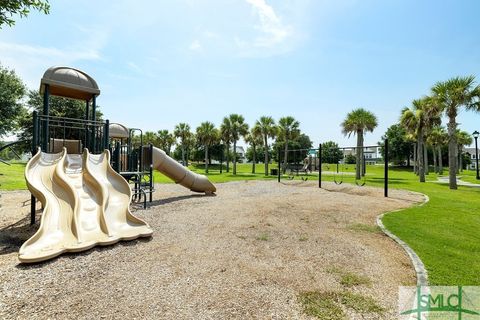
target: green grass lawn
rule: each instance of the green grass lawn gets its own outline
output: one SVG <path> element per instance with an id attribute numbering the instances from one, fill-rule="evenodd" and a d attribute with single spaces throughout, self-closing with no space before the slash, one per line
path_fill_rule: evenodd
<path id="1" fill-rule="evenodd" d="M 14 190 L 27 189 L 25 182 L 24 176 L 24 172 L 26 163 L 17 163 L 13 162 L 10 166 L 0 162 L 0 190 Z"/>
<path id="2" fill-rule="evenodd" d="M 460 187 L 455 191 L 449 190 L 448 186 L 431 182 L 419 183 L 417 178 L 410 170 L 399 168 L 390 168 L 390 187 L 406 189 L 423 193 L 429 196 L 430 202 L 424 206 L 418 206 L 385 215 L 383 220 L 386 227 L 410 245 L 418 254 L 428 270 L 430 283 L 437 285 L 480 285 L 480 188 Z M 276 176 L 265 177 L 263 164 L 256 165 L 256 174 L 251 174 L 251 164 L 239 164 L 237 168 L 238 175 L 234 176 L 231 171 L 220 174 L 218 165 L 212 166 L 208 175 L 213 182 L 223 182 L 237 180 L 260 179 L 276 179 Z M 25 164 L 16 163 L 9 166 L 0 163 L 0 190 L 26 189 L 23 174 Z M 356 179 L 350 174 L 354 172 L 354 166 L 340 166 L 340 171 L 344 170 L 343 178 L 341 173 L 337 175 L 333 173 L 336 169 L 336 165 L 324 165 L 322 179 L 326 181 L 333 181 L 334 177 L 347 183 L 354 183 Z M 367 166 L 366 185 L 383 187 L 383 166 Z M 464 171 L 461 175 L 463 180 L 476 183 L 474 171 Z M 160 183 L 167 182 L 172 183 L 169 179 L 155 171 L 155 182 Z M 189 168 L 198 173 L 204 173 L 203 165 L 193 164 Z M 430 173 L 427 177 L 427 181 L 437 181 L 437 174 Z M 318 175 L 312 174 L 311 179 L 317 179 Z M 276 164 L 269 167 L 276 168 Z"/>

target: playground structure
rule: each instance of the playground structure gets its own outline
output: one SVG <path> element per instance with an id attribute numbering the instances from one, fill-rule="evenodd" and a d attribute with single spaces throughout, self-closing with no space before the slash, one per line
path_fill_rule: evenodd
<path id="1" fill-rule="evenodd" d="M 356 147 L 337 147 L 329 149 L 335 149 L 341 152 L 341 156 L 335 157 L 335 163 L 322 163 L 322 149 L 326 149 L 321 143 L 317 149 L 304 149 L 278 150 L 279 160 L 278 159 L 277 178 L 279 183 L 284 176 L 289 180 L 293 180 L 299 177 L 302 181 L 306 181 L 311 177 L 318 177 L 318 187 L 322 189 L 322 174 L 333 174 L 333 182 L 338 185 L 342 184 L 346 174 L 353 175 L 355 184 L 360 187 L 366 186 L 367 181 L 367 171 L 366 173 L 367 164 L 371 164 L 382 158 L 384 165 L 384 197 L 388 197 L 388 180 L 389 160 L 388 139 L 386 139 L 383 148 L 383 157 L 380 157 L 380 146 L 364 146 L 360 149 Z M 355 170 L 347 173 L 348 168 L 347 159 L 349 155 L 356 157 L 358 156 L 363 160 L 359 163 L 355 163 Z M 360 179 L 357 179 L 356 173 L 357 169 L 360 171 Z M 330 165 L 334 165 L 334 170 L 330 172 Z M 287 162 L 283 161 L 287 153 Z M 323 173 L 325 167 L 328 172 Z"/>
<path id="2" fill-rule="evenodd" d="M 35 234 L 22 245 L 19 251 L 19 261 L 28 263 L 46 260 L 67 252 L 74 252 L 86 250 L 94 246 L 111 244 L 119 241 L 151 236 L 153 232 L 148 224 L 134 216 L 130 211 L 129 207 L 132 200 L 143 199 L 145 207 L 148 194 L 152 201 L 153 185 L 153 168 L 157 169 L 175 181 L 195 192 L 212 193 L 216 191 L 215 186 L 204 176 L 191 172 L 166 155 L 163 151 L 150 145 L 143 145 L 141 129 L 130 129 L 118 124 L 110 124 L 109 120 L 96 121 L 96 97 L 101 93 L 95 80 L 82 71 L 67 67 L 52 67 L 47 70 L 41 80 L 40 91 L 43 96 L 43 114 L 33 111 L 32 157 L 25 168 L 25 176 L 28 188 L 31 193 L 31 224 L 35 224 L 36 199 L 40 200 L 43 210 L 39 228 Z M 51 95 L 86 101 L 85 119 L 74 119 L 49 115 L 49 100 Z M 138 144 L 133 141 L 134 132 L 140 132 Z M 130 188 L 129 181 L 135 186 Z"/>
<path id="3" fill-rule="evenodd" d="M 215 186 L 210 182 L 206 176 L 195 173 L 191 171 L 166 154 L 164 151 L 151 145 L 144 146 L 142 141 L 137 150 L 134 146 L 133 132 L 138 131 L 141 133 L 141 129 L 131 129 L 119 124 L 110 124 L 110 137 L 122 140 L 117 141 L 113 152 L 114 158 L 113 166 L 126 180 L 130 180 L 132 176 L 140 176 L 141 178 L 134 178 L 133 182 L 140 181 L 137 186 L 140 188 L 144 185 L 153 189 L 153 175 L 151 175 L 152 168 L 160 172 L 179 184 L 194 192 L 204 192 L 208 194 L 213 194 L 216 190 Z M 140 168 L 140 172 L 131 172 L 134 167 Z M 146 190 L 150 195 L 150 202 L 152 190 Z M 127 137 L 127 144 L 122 144 Z M 140 142 L 143 139 L 140 133 Z"/>

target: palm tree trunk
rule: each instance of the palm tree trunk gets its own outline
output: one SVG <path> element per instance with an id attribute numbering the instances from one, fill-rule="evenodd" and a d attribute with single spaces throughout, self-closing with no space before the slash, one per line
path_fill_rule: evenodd
<path id="1" fill-rule="evenodd" d="M 417 141 L 418 151 L 417 150 L 418 165 L 419 181 L 421 182 L 425 182 L 425 172 L 424 165 L 423 146 L 422 142 L 423 140 L 423 130 L 420 130 L 420 132 L 418 135 Z"/>
<path id="2" fill-rule="evenodd" d="M 455 117 L 450 117 L 448 125 L 447 124 L 448 130 L 448 134 L 449 138 L 448 145 L 448 149 L 449 181 L 449 185 L 450 189 L 457 189 L 457 185 L 456 176 L 457 171 L 456 164 L 458 152 L 457 147 L 458 147 L 456 139 L 456 130 L 457 126 Z"/>
<path id="3" fill-rule="evenodd" d="M 268 155 L 268 138 L 266 134 L 264 137 L 264 151 L 265 155 L 264 156 L 265 176 L 269 175 L 268 174 L 268 166 L 269 162 Z"/>
<path id="4" fill-rule="evenodd" d="M 428 175 L 429 173 L 428 155 L 428 150 L 427 145 L 425 141 L 425 138 L 423 138 L 422 145 L 423 143 L 424 160 L 424 166 L 425 174 Z"/>
<path id="5" fill-rule="evenodd" d="M 418 174 L 418 164 L 417 147 L 417 143 L 415 143 L 413 144 L 414 148 L 414 154 L 413 158 L 414 166 L 414 173 L 417 174 Z"/>
<path id="6" fill-rule="evenodd" d="M 284 152 L 284 156 L 283 173 L 285 174 L 287 166 L 288 150 L 288 140 L 285 136 L 285 143 Z"/>
<path id="7" fill-rule="evenodd" d="M 438 172 L 441 176 L 443 173 L 443 163 L 442 154 L 441 145 L 439 145 L 438 147 L 437 145 L 438 151 Z"/>
<path id="8" fill-rule="evenodd" d="M 208 155 L 208 145 L 205 145 L 205 172 L 208 173 L 208 166 L 209 162 Z"/>
<path id="9" fill-rule="evenodd" d="M 226 161 L 226 172 L 228 173 L 230 170 L 229 163 L 230 157 L 229 159 L 230 148 L 230 144 L 228 143 L 225 145 L 227 146 Z"/>
<path id="10" fill-rule="evenodd" d="M 436 147 L 434 144 L 432 148 L 433 157 L 434 173 L 438 173 L 437 159 L 436 154 Z"/>
<path id="11" fill-rule="evenodd" d="M 357 180 L 361 179 L 361 177 L 362 169 L 361 171 L 363 159 L 362 158 L 363 136 L 363 131 L 359 130 L 357 132 L 357 139 L 356 158 L 356 178 Z"/>
<path id="12" fill-rule="evenodd" d="M 256 156 L 256 148 L 255 144 L 252 145 L 253 151 L 253 157 L 252 161 L 253 159 L 252 168 L 252 174 L 255 174 Z"/>
<path id="13" fill-rule="evenodd" d="M 233 175 L 236 175 L 236 142 L 238 141 L 234 140 L 233 143 Z"/>

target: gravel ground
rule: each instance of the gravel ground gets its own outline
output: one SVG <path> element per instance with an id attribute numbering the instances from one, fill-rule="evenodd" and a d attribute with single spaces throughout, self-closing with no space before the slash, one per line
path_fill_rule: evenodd
<path id="1" fill-rule="evenodd" d="M 324 183 L 324 189 L 318 189 L 315 182 L 293 181 L 286 183 L 267 181 L 247 181 L 217 184 L 217 196 L 196 195 L 177 185 L 158 185 L 153 204 L 146 210 L 139 210 L 134 213 L 148 222 L 155 231 L 152 238 L 118 243 L 111 246 L 95 248 L 79 254 L 66 254 L 52 260 L 34 265 L 20 265 L 16 257 L 20 246 L 39 226 L 28 227 L 29 192 L 2 192 L 0 219 L 0 318 L 74 318 L 85 319 L 108 318 L 195 319 L 307 319 L 297 298 L 301 291 L 344 291 L 337 274 L 328 271 L 336 268 L 369 278 L 371 283 L 347 289 L 371 297 L 387 310 L 384 314 L 359 314 L 346 309 L 348 317 L 354 319 L 395 319 L 398 285 L 415 285 L 415 273 L 407 256 L 397 244 L 382 234 L 354 229 L 355 224 L 375 225 L 375 218 L 379 213 L 407 207 L 424 199 L 421 195 L 404 191 L 391 190 L 391 198 L 385 200 L 382 189 Z"/>

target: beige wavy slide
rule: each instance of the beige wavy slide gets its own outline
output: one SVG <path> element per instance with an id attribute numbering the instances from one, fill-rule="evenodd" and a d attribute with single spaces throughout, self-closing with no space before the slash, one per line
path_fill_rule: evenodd
<path id="1" fill-rule="evenodd" d="M 39 151 L 28 163 L 25 170 L 25 176 L 28 188 L 35 197 L 40 200 L 44 208 L 38 231 L 22 245 L 19 251 L 19 260 L 25 263 L 40 262 L 55 257 L 65 252 L 76 252 L 86 250 L 97 245 L 108 245 L 119 241 L 151 236 L 153 231 L 145 222 L 137 218 L 130 212 L 131 190 L 126 180 L 113 170 L 110 164 L 110 155 L 108 149 L 98 155 L 91 154 L 85 149 L 83 155 L 76 154 L 68 155 L 65 147 L 61 153 L 52 154 Z"/>
<path id="2" fill-rule="evenodd" d="M 210 182 L 206 176 L 192 172 L 170 157 L 161 149 L 153 147 L 153 167 L 177 183 L 195 192 L 204 192 L 207 194 L 212 194 L 216 191 L 216 187 Z"/>

